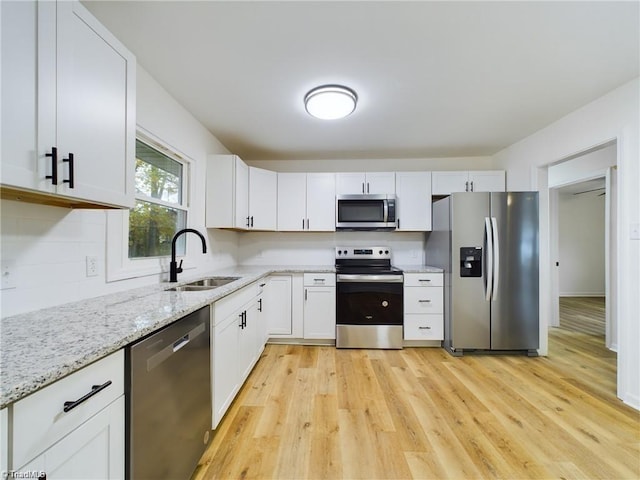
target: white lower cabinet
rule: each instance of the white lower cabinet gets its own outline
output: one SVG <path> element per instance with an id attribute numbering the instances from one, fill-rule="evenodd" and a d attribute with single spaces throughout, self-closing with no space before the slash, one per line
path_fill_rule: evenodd
<path id="1" fill-rule="evenodd" d="M 293 334 L 293 328 L 291 302 L 292 296 L 292 275 L 272 275 L 267 279 L 267 283 L 265 287 L 265 313 L 267 318 L 268 336 L 289 336 Z"/>
<path id="2" fill-rule="evenodd" d="M 261 312 L 263 303 L 262 281 L 258 281 L 214 303 L 214 316 L 212 342 L 212 368 L 213 376 L 212 383 L 213 393 L 212 428 L 216 428 L 262 353 L 266 341 L 264 326 L 265 319 Z"/>
<path id="3" fill-rule="evenodd" d="M 125 456 L 124 375 L 124 352 L 120 350 L 20 400 L 9 407 L 12 411 L 11 470 L 18 472 L 39 472 L 48 479 L 124 479 Z"/>
<path id="4" fill-rule="evenodd" d="M 443 273 L 404 273 L 404 340 L 444 340 L 444 306 Z"/>
<path id="5" fill-rule="evenodd" d="M 304 339 L 335 339 L 336 317 L 335 305 L 336 301 L 335 274 L 331 273 L 305 273 L 303 279 L 304 286 L 303 335 Z"/>

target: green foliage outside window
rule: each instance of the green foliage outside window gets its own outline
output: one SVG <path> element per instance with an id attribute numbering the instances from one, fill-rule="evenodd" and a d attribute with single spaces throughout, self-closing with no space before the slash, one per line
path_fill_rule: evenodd
<path id="1" fill-rule="evenodd" d="M 176 231 L 186 227 L 186 211 L 181 208 L 183 193 L 183 165 L 140 141 L 136 141 L 136 164 L 135 179 L 137 200 L 135 208 L 130 211 L 129 232 L 129 258 L 153 257 L 170 255 L 171 249 L 171 241 Z M 184 255 L 184 236 L 178 240 L 177 251 L 179 255 Z"/>

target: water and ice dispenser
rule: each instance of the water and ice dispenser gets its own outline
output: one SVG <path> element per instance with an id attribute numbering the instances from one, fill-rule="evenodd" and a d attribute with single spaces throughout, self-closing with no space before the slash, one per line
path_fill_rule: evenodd
<path id="1" fill-rule="evenodd" d="M 460 247 L 460 277 L 482 277 L 482 247 Z"/>

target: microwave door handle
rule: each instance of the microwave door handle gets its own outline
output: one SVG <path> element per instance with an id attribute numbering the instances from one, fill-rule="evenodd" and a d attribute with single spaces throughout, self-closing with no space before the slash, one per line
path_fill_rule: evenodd
<path id="1" fill-rule="evenodd" d="M 388 222 L 388 202 L 387 200 L 383 200 L 383 222 L 386 223 Z"/>

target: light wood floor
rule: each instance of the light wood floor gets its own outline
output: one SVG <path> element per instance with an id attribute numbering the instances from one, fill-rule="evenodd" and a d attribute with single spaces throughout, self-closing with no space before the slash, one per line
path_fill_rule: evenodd
<path id="1" fill-rule="evenodd" d="M 560 297 L 559 302 L 559 313 L 560 327 L 566 329 L 596 335 L 605 335 L 605 297 Z"/>
<path id="2" fill-rule="evenodd" d="M 573 478 L 588 479 L 640 479 L 640 414 L 615 398 L 615 355 L 604 348 L 602 338 L 555 328 L 551 332 L 549 357 L 532 358 L 513 356 L 469 356 L 454 358 L 440 348 L 409 348 L 399 351 L 371 350 L 337 350 L 332 347 L 315 347 L 268 345 L 262 357 L 218 429 L 194 476 L 195 480 L 261 478 L 294 479 L 469 479 L 480 478 L 525 479 Z"/>

